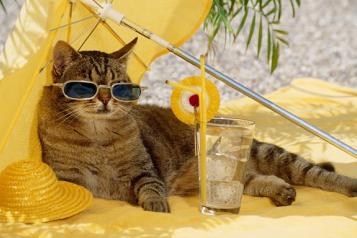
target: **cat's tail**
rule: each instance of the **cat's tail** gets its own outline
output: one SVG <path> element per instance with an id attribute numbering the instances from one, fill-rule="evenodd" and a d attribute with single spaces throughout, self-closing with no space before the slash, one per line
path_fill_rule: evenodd
<path id="1" fill-rule="evenodd" d="M 337 192 L 353 197 L 357 196 L 357 179 L 352 178 L 336 173 L 334 166 L 330 163 L 322 163 L 318 164 L 307 165 L 304 169 L 296 172 L 300 173 L 305 174 L 302 185 L 306 185 L 308 186 L 320 188 L 327 191 Z M 304 162 L 309 163 L 305 159 Z"/>
<path id="2" fill-rule="evenodd" d="M 328 162 L 323 162 L 321 163 L 315 164 L 321 168 L 331 172 L 335 172 L 335 168 L 332 163 Z"/>
<path id="3" fill-rule="evenodd" d="M 315 164 L 304 159 L 300 156 L 289 152 L 278 146 L 271 144 L 254 141 L 256 149 L 251 151 L 252 157 L 256 157 L 259 162 L 258 163 L 259 170 L 265 174 L 272 174 L 283 179 L 290 184 L 303 185 L 320 188 L 327 191 L 338 192 L 353 197 L 357 196 L 357 179 L 341 175 L 335 172 L 334 166 L 330 163 L 325 163 Z"/>

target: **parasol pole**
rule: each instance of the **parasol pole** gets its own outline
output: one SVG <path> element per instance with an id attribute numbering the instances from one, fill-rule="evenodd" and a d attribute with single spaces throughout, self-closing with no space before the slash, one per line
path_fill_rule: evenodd
<path id="1" fill-rule="evenodd" d="M 217 79 L 246 96 L 254 100 L 260 104 L 266 107 L 309 132 L 322 139 L 334 146 L 356 158 L 357 158 L 357 150 L 324 131 L 309 123 L 297 116 L 276 104 L 262 96 L 214 68 L 206 64 L 205 67 L 206 72 Z M 101 18 L 111 20 L 134 31 L 148 39 L 150 39 L 182 59 L 200 69 L 200 60 L 193 56 L 189 53 L 177 47 L 150 31 L 132 22 L 121 13 L 113 9 L 112 4 L 108 3 L 101 5 L 95 0 L 81 0 L 81 2 L 96 11 Z"/>

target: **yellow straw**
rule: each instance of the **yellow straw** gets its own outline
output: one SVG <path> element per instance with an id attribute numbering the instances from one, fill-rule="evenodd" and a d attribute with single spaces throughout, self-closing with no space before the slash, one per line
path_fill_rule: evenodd
<path id="1" fill-rule="evenodd" d="M 206 183 L 207 178 L 206 167 L 206 134 L 207 120 L 206 97 L 206 90 L 205 67 L 205 60 L 204 56 L 201 56 L 201 90 L 194 89 L 193 87 L 187 86 L 182 84 L 167 80 L 165 83 L 172 87 L 177 88 L 191 92 L 199 96 L 199 101 L 200 123 L 200 139 L 199 164 L 200 190 L 200 194 L 202 205 L 206 206 L 207 198 L 207 190 L 206 186 L 207 182 Z"/>
<path id="2" fill-rule="evenodd" d="M 203 205 L 205 206 L 207 201 L 206 177 L 206 131 L 207 121 L 206 98 L 206 93 L 205 70 L 205 60 L 204 56 L 200 56 L 201 68 L 201 90 L 199 99 L 200 115 L 200 151 L 199 155 L 200 163 L 199 169 L 200 177 L 200 186 L 201 200 Z"/>

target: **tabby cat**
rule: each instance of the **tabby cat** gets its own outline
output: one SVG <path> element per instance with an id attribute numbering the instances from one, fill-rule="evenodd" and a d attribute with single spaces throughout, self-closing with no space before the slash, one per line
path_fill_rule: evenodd
<path id="1" fill-rule="evenodd" d="M 39 125 L 38 130 L 42 148 L 43 161 L 52 167 L 59 179 L 69 181 L 83 186 L 90 190 L 96 197 L 121 200 L 140 205 L 146 211 L 169 212 L 168 195 L 195 195 L 198 191 L 197 160 L 194 156 L 194 137 L 193 128 L 180 122 L 169 109 L 148 105 L 138 105 L 133 102 L 122 102 L 113 99 L 110 88 L 100 88 L 96 97 L 89 100 L 78 101 L 66 98 L 59 86 L 46 86 L 39 107 Z M 331 164 L 316 165 L 275 145 L 254 140 L 245 178 L 245 195 L 269 197 L 277 207 L 289 205 L 295 200 L 296 191 L 290 184 L 316 187 L 324 190 L 342 193 L 348 196 L 357 196 L 357 180 L 335 173 Z M 111 85 L 115 83 L 131 83 L 127 73 L 127 61 L 137 41 L 137 38 L 118 51 L 108 54 L 97 51 L 87 51 L 77 52 L 65 42 L 59 41 L 54 48 L 53 69 L 53 83 L 63 83 L 70 80 L 92 81 L 100 85 Z"/>

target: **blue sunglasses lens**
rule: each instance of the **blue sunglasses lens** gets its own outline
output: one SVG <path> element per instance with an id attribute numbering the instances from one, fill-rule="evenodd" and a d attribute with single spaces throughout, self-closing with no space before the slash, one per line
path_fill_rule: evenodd
<path id="1" fill-rule="evenodd" d="M 119 100 L 127 101 L 131 101 L 138 100 L 141 94 L 141 89 L 138 85 L 126 84 L 120 84 L 113 86 L 112 91 L 114 97 Z"/>
<path id="2" fill-rule="evenodd" d="M 95 84 L 83 82 L 68 82 L 70 83 L 66 83 L 64 87 L 64 93 L 67 97 L 75 99 L 86 99 L 91 98 L 95 95 L 97 91 L 97 87 Z"/>

